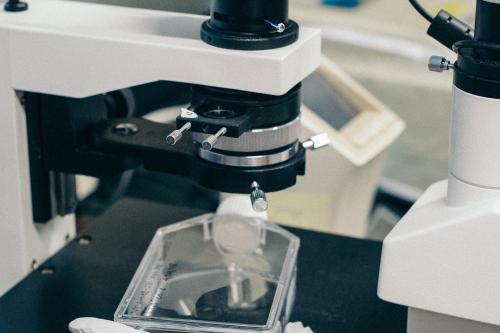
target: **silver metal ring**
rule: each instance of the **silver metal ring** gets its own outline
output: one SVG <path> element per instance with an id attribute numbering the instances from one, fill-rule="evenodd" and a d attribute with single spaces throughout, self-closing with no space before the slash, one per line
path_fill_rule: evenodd
<path id="1" fill-rule="evenodd" d="M 284 162 L 293 157 L 299 151 L 299 144 L 298 142 L 285 150 L 267 155 L 242 156 L 228 155 L 219 153 L 199 148 L 198 153 L 199 157 L 207 161 L 217 164 L 235 167 L 260 167 L 272 165 Z"/>
<path id="2" fill-rule="evenodd" d="M 298 140 L 301 128 L 300 117 L 298 117 L 287 124 L 263 129 L 255 129 L 251 131 L 243 133 L 239 138 L 234 138 L 223 136 L 218 139 L 214 148 L 220 150 L 238 152 L 254 152 L 272 150 L 289 145 Z M 198 132 L 191 132 L 194 141 L 200 143 L 207 139 L 211 135 Z"/>

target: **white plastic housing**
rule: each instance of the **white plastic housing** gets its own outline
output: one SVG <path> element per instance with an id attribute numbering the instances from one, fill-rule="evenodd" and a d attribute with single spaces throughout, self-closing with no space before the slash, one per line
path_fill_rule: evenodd
<path id="1" fill-rule="evenodd" d="M 14 14 L 0 11 L 0 29 L 9 31 L 7 43 L 1 45 L 9 50 L 10 77 L 13 88 L 18 89 L 71 97 L 84 97 L 141 84 L 162 80 L 191 83 L 276 95 L 283 95 L 317 68 L 319 64 L 321 45 L 320 30 L 301 27 L 299 40 L 289 46 L 277 49 L 260 51 L 242 51 L 222 49 L 208 45 L 200 40 L 200 28 L 205 16 L 67 1 L 53 0 L 37 0 L 31 2 L 29 11 Z"/>
<path id="2" fill-rule="evenodd" d="M 453 109 L 451 127 L 451 139 L 449 163 L 449 169 L 451 174 L 463 182 L 480 187 L 491 188 L 500 188 L 500 156 L 497 152 L 500 141 L 500 99 L 487 98 L 470 94 L 454 86 L 453 93 Z"/>
<path id="3" fill-rule="evenodd" d="M 0 259 L 0 295 L 16 283 L 31 270 L 32 262 L 41 263 L 63 245 L 75 233 L 74 216 L 59 218 L 44 226 L 34 226 L 32 214 L 26 126 L 25 115 L 14 90 L 44 93 L 62 96 L 80 98 L 159 80 L 177 81 L 277 95 L 282 95 L 315 70 L 319 63 L 321 45 L 320 30 L 301 28 L 298 42 L 283 48 L 253 52 L 229 50 L 213 47 L 201 41 L 199 35 L 201 23 L 208 17 L 187 14 L 59 0 L 30 0 L 28 11 L 15 13 L 0 11 L 0 109 L 2 113 L 0 151 L 0 189 L 0 200 L 2 207 L 0 214 L 0 253 L 4 254 Z"/>
<path id="4" fill-rule="evenodd" d="M 450 316 L 487 324 L 480 331 L 491 332 L 491 325 L 500 326 L 500 247 L 500 160 L 498 152 L 500 141 L 500 100 L 471 95 L 454 87 L 454 100 L 452 114 L 450 151 L 449 180 L 440 182 L 431 186 L 384 240 L 379 280 L 378 296 L 384 300 L 408 306 L 412 309 L 408 328 L 409 332 L 441 332 L 438 327 L 453 327 L 459 320 L 451 320 Z M 428 318 L 433 321 L 425 325 L 414 319 L 419 318 Z M 476 327 L 482 326 L 473 322 L 466 324 Z M 493 331 L 500 331 L 500 327 L 496 327 Z M 424 310 L 417 313 L 415 309 Z"/>
<path id="5" fill-rule="evenodd" d="M 446 205 L 447 181 L 442 181 L 430 187 L 384 240 L 378 290 L 379 297 L 387 301 L 411 307 L 491 324 L 500 325 L 500 268 L 499 264 L 500 250 L 498 243 L 500 236 L 500 196 L 474 204 L 457 207 Z"/>

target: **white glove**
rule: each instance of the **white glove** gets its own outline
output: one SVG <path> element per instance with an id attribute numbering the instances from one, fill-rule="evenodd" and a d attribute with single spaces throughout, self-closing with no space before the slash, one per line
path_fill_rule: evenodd
<path id="1" fill-rule="evenodd" d="M 289 323 L 285 328 L 285 329 L 284 333 L 314 333 L 311 329 L 310 327 L 304 327 L 302 323 L 300 322 L 295 322 L 293 323 Z"/>
<path id="2" fill-rule="evenodd" d="M 79 318 L 69 323 L 69 328 L 70 332 L 75 333 L 146 333 L 143 331 L 139 331 L 125 325 L 111 321 L 94 318 Z"/>
<path id="3" fill-rule="evenodd" d="M 80 318 L 73 321 L 69 324 L 69 328 L 70 332 L 75 333 L 144 333 L 144 331 L 139 331 L 125 325 L 111 321 L 94 318 Z M 295 323 L 289 323 L 285 328 L 285 333 L 315 333 L 308 327 L 304 328 L 303 324 L 300 321 Z"/>

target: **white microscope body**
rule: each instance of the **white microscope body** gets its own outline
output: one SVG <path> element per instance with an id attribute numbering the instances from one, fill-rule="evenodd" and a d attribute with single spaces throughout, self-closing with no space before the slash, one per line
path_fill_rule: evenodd
<path id="1" fill-rule="evenodd" d="M 378 293 L 382 299 L 409 306 L 408 332 L 476 332 L 483 328 L 489 331 L 500 331 L 500 317 L 500 247 L 498 242 L 500 235 L 500 158 L 494 151 L 500 141 L 500 100 L 471 95 L 455 87 L 451 131 L 450 168 L 448 180 L 434 184 L 428 189 L 384 241 Z"/>
<path id="2" fill-rule="evenodd" d="M 500 97 L 496 94 L 497 88 L 489 89 L 493 81 L 470 74 L 471 64 L 476 64 L 476 53 L 465 53 L 471 49 L 478 53 L 495 48 L 492 42 L 484 43 L 482 24 L 493 24 L 485 15 L 492 17 L 493 10 L 498 11 L 498 1 L 478 1 L 478 15 L 476 19 L 476 38 L 456 47 L 459 59 L 455 65 L 455 83 L 453 87 L 453 99 L 449 159 L 449 179 L 432 185 L 422 196 L 391 232 L 384 241 L 379 281 L 378 296 L 384 300 L 408 306 L 408 333 L 430 332 L 500 332 L 500 153 Z"/>
<path id="3" fill-rule="evenodd" d="M 200 39 L 200 27 L 207 18 L 203 16 L 60 0 L 37 0 L 29 3 L 29 9 L 21 12 L 0 11 L 0 109 L 2 113 L 0 149 L 0 201 L 3 205 L 0 214 L 0 295 L 4 293 L 33 269 L 62 247 L 75 233 L 74 215 L 70 214 L 39 225 L 34 221 L 31 196 L 26 119 L 21 99 L 15 94 L 25 91 L 75 98 L 82 98 L 136 85 L 164 80 L 240 90 L 277 96 L 283 95 L 317 68 L 320 61 L 321 39 L 319 29 L 301 28 L 297 42 L 285 47 L 251 52 L 220 48 L 207 44 Z"/>

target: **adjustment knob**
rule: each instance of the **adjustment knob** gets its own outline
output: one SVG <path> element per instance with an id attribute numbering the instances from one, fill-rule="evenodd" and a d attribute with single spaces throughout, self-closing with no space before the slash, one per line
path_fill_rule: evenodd
<path id="1" fill-rule="evenodd" d="M 454 69 L 454 64 L 450 61 L 444 57 L 440 56 L 432 55 L 434 56 L 431 56 L 428 63 L 428 67 L 430 71 L 438 72 L 442 72 L 446 70 Z"/>
<path id="2" fill-rule="evenodd" d="M 254 181 L 251 185 L 252 191 L 250 195 L 252 206 L 255 212 L 262 212 L 267 211 L 268 207 L 268 204 L 266 196 L 264 191 L 260 189 L 260 185 L 256 182 Z"/>

